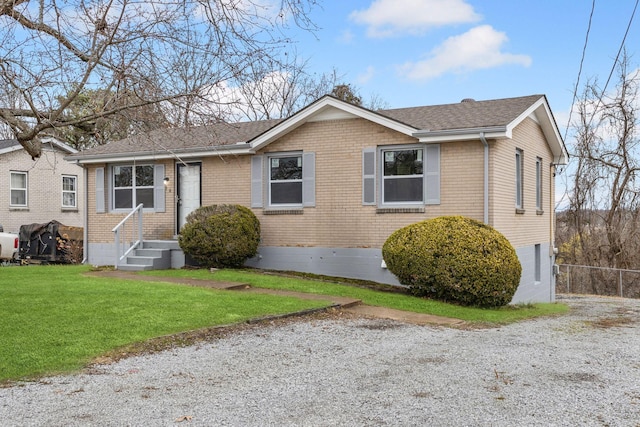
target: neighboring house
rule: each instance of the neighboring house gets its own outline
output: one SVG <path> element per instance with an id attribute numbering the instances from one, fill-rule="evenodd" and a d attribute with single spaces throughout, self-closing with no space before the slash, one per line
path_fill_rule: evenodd
<path id="1" fill-rule="evenodd" d="M 36 223 L 47 223 L 54 219 L 65 225 L 83 227 L 83 195 L 81 191 L 83 187 L 83 167 L 64 161 L 64 157 L 78 151 L 56 139 L 48 138 L 43 141 L 41 157 L 34 160 L 16 140 L 0 140 L 0 211 L 0 221 L 5 231 L 17 233 L 22 225 Z"/>
<path id="2" fill-rule="evenodd" d="M 455 104 L 372 111 L 326 96 L 287 119 L 180 129 L 164 129 L 112 143 L 67 157 L 87 169 L 88 203 L 86 230 L 88 234 L 88 261 L 93 264 L 116 264 L 113 229 L 138 203 L 143 203 L 144 239 L 175 239 L 189 212 L 199 206 L 228 203 L 249 206 L 261 221 L 262 240 L 259 255 L 246 264 L 267 269 L 303 271 L 334 276 L 351 277 L 398 284 L 381 259 L 381 246 L 393 231 L 411 223 L 444 215 L 463 215 L 485 222 L 503 233 L 516 249 L 523 267 L 522 281 L 513 301 L 554 301 L 554 178 L 557 165 L 566 163 L 567 153 L 544 94 L 523 97 L 485 101 L 464 100 Z M 180 267 L 183 259 L 173 256 L 173 267 Z"/>

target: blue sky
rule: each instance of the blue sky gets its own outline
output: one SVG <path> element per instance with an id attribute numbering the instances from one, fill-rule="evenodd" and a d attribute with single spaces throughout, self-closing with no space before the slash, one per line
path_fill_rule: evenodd
<path id="1" fill-rule="evenodd" d="M 464 98 L 491 99 L 536 94 L 546 94 L 563 135 L 565 129 L 576 83 L 593 1 L 583 0 L 355 0 L 344 1 L 328 0 L 313 12 L 312 19 L 321 28 L 314 35 L 300 34 L 297 45 L 300 55 L 310 58 L 311 70 L 322 72 L 336 68 L 345 82 L 356 86 L 365 100 L 375 94 L 392 108 L 458 102 Z M 635 0 L 598 0 L 595 5 L 581 80 L 596 76 L 604 83 L 609 74 L 635 5 Z M 640 48 L 640 16 L 636 16 L 626 41 L 629 51 L 639 62 Z"/>

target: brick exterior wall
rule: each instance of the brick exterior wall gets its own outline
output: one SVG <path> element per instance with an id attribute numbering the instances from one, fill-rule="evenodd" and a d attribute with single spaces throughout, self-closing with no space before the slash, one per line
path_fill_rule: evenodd
<path id="1" fill-rule="evenodd" d="M 491 149 L 490 170 L 490 198 L 492 207 L 490 211 L 490 224 L 502 232 L 516 248 L 543 243 L 552 243 L 552 228 L 554 223 L 555 191 L 551 165 L 553 157 L 549 147 L 542 143 L 544 137 L 539 125 L 531 119 L 526 119 L 514 130 L 512 140 L 501 140 L 493 144 Z M 515 158 L 516 148 L 523 151 L 523 203 L 524 213 L 516 213 L 515 204 L 516 181 Z M 542 212 L 538 212 L 536 208 L 536 157 L 542 158 Z"/>
<path id="2" fill-rule="evenodd" d="M 34 161 L 28 153 L 22 149 L 0 155 L 0 222 L 6 232 L 17 232 L 21 225 L 36 223 L 46 223 L 52 220 L 56 220 L 68 226 L 83 226 L 84 191 L 83 174 L 83 168 L 63 160 L 67 153 L 44 145 L 41 157 Z M 10 175 L 11 171 L 27 173 L 27 207 L 16 207 L 10 206 Z M 77 177 L 76 208 L 62 208 L 62 178 L 63 174 Z"/>
<path id="3" fill-rule="evenodd" d="M 108 182 L 109 176 L 107 172 L 109 165 L 105 164 L 91 164 L 86 166 L 88 171 L 87 183 L 88 187 L 88 240 L 92 243 L 114 243 L 114 235 L 112 229 L 128 214 L 122 212 L 112 213 L 109 204 L 110 199 Z M 175 166 L 173 160 L 158 161 L 154 164 L 163 164 L 165 168 L 165 176 L 169 178 L 169 184 L 164 193 L 166 210 L 162 213 L 145 212 L 143 216 L 144 220 L 143 234 L 145 239 L 172 239 L 175 234 L 175 204 L 174 200 Z M 104 168 L 105 212 L 101 213 L 96 212 L 96 168 Z M 147 164 L 154 162 L 143 162 Z"/>
<path id="4" fill-rule="evenodd" d="M 424 213 L 379 213 L 376 206 L 362 206 L 362 149 L 416 143 L 415 139 L 362 119 L 348 119 L 306 123 L 268 146 L 258 154 L 278 153 L 290 151 L 314 152 L 316 156 L 316 207 L 305 207 L 302 214 L 266 215 L 264 209 L 253 209 L 262 225 L 262 242 L 264 246 L 291 247 L 380 248 L 388 236 L 398 228 L 418 221 L 443 215 L 463 215 L 483 221 L 483 144 L 479 141 L 441 143 L 441 204 L 424 206 Z M 490 141 L 490 223 L 507 236 L 516 247 L 549 241 L 550 216 L 553 209 L 553 192 L 549 166 L 552 159 L 539 127 L 534 121 L 528 119 L 515 129 L 513 140 Z M 250 169 L 251 156 L 216 156 L 202 159 L 202 205 L 231 203 L 249 206 L 251 182 Z M 174 161 L 163 161 L 166 176 L 171 180 L 165 193 L 166 213 L 145 213 L 145 239 L 167 239 L 176 234 L 175 165 Z M 89 206 L 89 241 L 96 243 L 113 243 L 112 228 L 126 215 L 121 213 L 95 213 L 95 168 L 109 166 L 101 164 L 88 166 Z M 515 214 L 515 174 L 514 155 L 516 147 L 524 149 L 525 171 L 525 215 Z M 538 215 L 535 208 L 535 156 L 543 157 L 544 215 Z"/>

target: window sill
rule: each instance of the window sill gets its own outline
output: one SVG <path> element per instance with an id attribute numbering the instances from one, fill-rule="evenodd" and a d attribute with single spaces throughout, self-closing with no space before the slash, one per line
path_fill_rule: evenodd
<path id="1" fill-rule="evenodd" d="M 384 214 L 405 213 L 424 213 L 425 211 L 424 207 L 414 207 L 412 208 L 377 208 L 376 213 L 379 214 Z"/>
<path id="2" fill-rule="evenodd" d="M 537 211 L 536 209 L 536 215 L 544 215 L 544 210 L 542 210 L 538 209 Z"/>
<path id="3" fill-rule="evenodd" d="M 10 206 L 9 209 L 9 211 L 29 211 L 29 210 L 28 206 L 19 207 L 17 206 Z"/>
<path id="4" fill-rule="evenodd" d="M 75 213 L 79 212 L 78 207 L 74 208 L 68 207 L 70 208 L 63 207 L 62 209 L 61 207 L 61 212 L 66 212 Z"/>
<path id="5" fill-rule="evenodd" d="M 302 210 L 304 209 L 270 209 L 268 210 L 263 210 L 263 215 L 302 215 L 304 211 Z"/>
<path id="6" fill-rule="evenodd" d="M 517 208 L 516 207 L 515 213 L 519 215 L 522 215 L 526 213 L 525 209 Z"/>

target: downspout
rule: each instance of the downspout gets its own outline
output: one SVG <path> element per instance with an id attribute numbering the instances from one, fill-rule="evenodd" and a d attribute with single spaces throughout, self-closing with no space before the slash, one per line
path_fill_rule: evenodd
<path id="1" fill-rule="evenodd" d="M 484 148 L 484 161 L 483 184 L 483 222 L 489 226 L 489 145 L 485 137 L 485 133 L 480 131 L 479 135 L 480 139 L 483 144 Z"/>
<path id="2" fill-rule="evenodd" d="M 555 180 L 557 163 L 551 163 L 550 172 L 549 200 L 550 218 L 550 248 L 549 253 L 551 266 L 550 279 L 550 302 L 555 302 L 555 289 L 556 279 L 555 268 L 556 261 L 555 257 L 557 252 L 555 245 Z"/>
<path id="3" fill-rule="evenodd" d="M 88 260 L 88 171 L 86 165 L 81 164 L 80 166 L 83 168 L 84 197 L 83 206 L 84 204 L 83 221 L 83 257 L 82 264 L 85 264 Z"/>

